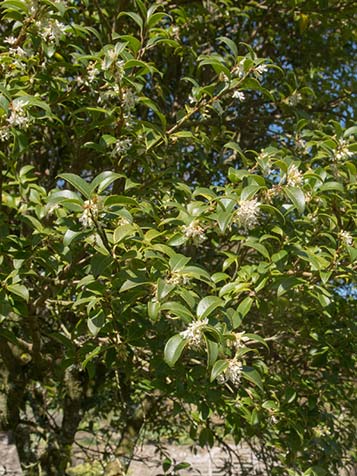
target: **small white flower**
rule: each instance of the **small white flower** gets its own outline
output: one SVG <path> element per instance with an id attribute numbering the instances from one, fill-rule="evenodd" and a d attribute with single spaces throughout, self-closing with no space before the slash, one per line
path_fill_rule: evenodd
<path id="1" fill-rule="evenodd" d="M 128 218 L 122 217 L 120 218 L 119 218 L 117 222 L 117 226 L 122 226 L 127 225 L 132 223 L 127 219 Z"/>
<path id="2" fill-rule="evenodd" d="M 37 1 L 35 0 L 27 0 L 28 11 L 31 16 L 33 16 L 37 13 L 38 7 Z"/>
<path id="3" fill-rule="evenodd" d="M 26 57 L 27 55 L 26 51 L 22 48 L 19 46 L 15 48 L 9 48 L 9 54 L 14 56 L 18 56 L 22 58 Z"/>
<path id="4" fill-rule="evenodd" d="M 243 368 L 242 363 L 235 358 L 229 361 L 228 366 L 217 378 L 217 381 L 221 384 L 223 384 L 230 380 L 233 385 L 237 386 L 240 384 L 241 380 L 241 376 Z"/>
<path id="5" fill-rule="evenodd" d="M 17 40 L 17 38 L 13 36 L 8 36 L 10 37 L 5 38 L 4 42 L 7 43 L 12 46 L 16 44 Z"/>
<path id="6" fill-rule="evenodd" d="M 315 436 L 315 437 L 319 438 L 329 436 L 331 435 L 331 432 L 329 428 L 328 428 L 326 424 L 320 424 L 312 429 Z"/>
<path id="7" fill-rule="evenodd" d="M 205 236 L 204 231 L 204 229 L 200 226 L 196 220 L 193 220 L 189 225 L 185 225 L 181 228 L 184 234 L 187 238 L 191 238 L 201 240 L 203 240 Z"/>
<path id="8" fill-rule="evenodd" d="M 287 99 L 287 103 L 291 106 L 296 106 L 300 101 L 301 103 L 302 97 L 301 93 L 297 92 L 292 93 Z"/>
<path id="9" fill-rule="evenodd" d="M 244 331 L 239 333 L 234 333 L 234 340 L 230 340 L 229 342 L 230 346 L 235 347 L 233 348 L 238 349 L 244 346 L 244 342 L 248 341 L 249 339 L 249 338 L 245 336 L 245 332 Z"/>
<path id="10" fill-rule="evenodd" d="M 126 152 L 127 152 L 130 147 L 132 146 L 132 142 L 130 138 L 126 138 L 124 139 L 119 139 L 114 143 L 114 147 L 111 153 L 112 156 L 122 155 Z"/>
<path id="11" fill-rule="evenodd" d="M 301 185 L 303 181 L 303 177 L 297 166 L 294 164 L 289 167 L 289 168 L 287 172 L 287 185 L 295 187 Z"/>
<path id="12" fill-rule="evenodd" d="M 8 140 L 10 136 L 10 132 L 8 128 L 5 127 L 0 129 L 0 142 Z"/>
<path id="13" fill-rule="evenodd" d="M 195 321 L 191 322 L 186 330 L 181 332 L 180 334 L 184 339 L 188 339 L 189 341 L 189 345 L 193 347 L 198 347 L 202 344 L 203 340 L 203 328 L 208 325 L 208 319 L 206 318 L 204 319 L 199 321 Z"/>
<path id="14" fill-rule="evenodd" d="M 125 61 L 117 61 L 118 59 L 118 52 L 114 49 L 116 48 L 112 48 L 108 50 L 107 50 L 103 59 L 101 66 L 102 70 L 107 70 L 114 64 L 119 70 L 123 70 L 124 62 Z"/>
<path id="15" fill-rule="evenodd" d="M 306 147 L 306 141 L 305 141 L 301 138 L 297 138 L 295 144 L 296 144 L 296 148 L 301 150 L 304 151 Z"/>
<path id="16" fill-rule="evenodd" d="M 254 71 L 255 76 L 260 80 L 262 79 L 262 76 L 268 69 L 267 65 L 263 64 L 261 64 L 257 66 Z"/>
<path id="17" fill-rule="evenodd" d="M 233 99 L 237 99 L 241 102 L 243 102 L 245 99 L 245 94 L 243 92 L 236 90 L 233 93 L 232 97 Z"/>
<path id="18" fill-rule="evenodd" d="M 172 27 L 171 25 L 171 35 L 177 39 L 181 38 L 180 37 L 180 29 L 177 25 L 173 25 Z"/>
<path id="19" fill-rule="evenodd" d="M 40 21 L 36 22 L 39 32 L 39 34 L 44 41 L 59 43 L 66 31 L 66 25 L 60 22 L 56 19 L 43 19 Z"/>
<path id="20" fill-rule="evenodd" d="M 233 70 L 233 74 L 239 78 L 241 78 L 244 76 L 245 72 L 244 66 L 245 60 L 246 59 L 242 59 L 234 68 Z"/>
<path id="21" fill-rule="evenodd" d="M 338 235 L 343 244 L 347 246 L 351 246 L 353 243 L 353 238 L 351 234 L 347 231 L 343 230 L 341 230 Z"/>
<path id="22" fill-rule="evenodd" d="M 101 207 L 101 203 L 100 198 L 96 197 L 91 200 L 87 200 L 85 201 L 83 206 L 84 210 L 79 220 L 85 228 L 93 226 L 94 222 L 94 220 L 98 217 Z"/>
<path id="23" fill-rule="evenodd" d="M 81 75 L 77 75 L 75 79 L 77 86 L 80 86 L 84 84 L 84 81 L 82 76 Z"/>
<path id="24" fill-rule="evenodd" d="M 274 414 L 270 416 L 270 421 L 272 425 L 276 425 L 278 423 L 278 419 Z"/>
<path id="25" fill-rule="evenodd" d="M 260 204 L 256 199 L 251 200 L 241 200 L 239 203 L 239 207 L 236 213 L 235 217 L 235 221 L 237 221 L 240 226 L 247 230 L 253 229 L 259 222 L 258 217 L 259 219 L 259 210 Z"/>
<path id="26" fill-rule="evenodd" d="M 122 99 L 123 108 L 128 111 L 130 111 L 135 105 L 137 100 L 137 96 L 132 91 L 127 89 L 123 92 Z"/>
<path id="27" fill-rule="evenodd" d="M 227 84 L 229 84 L 229 80 L 228 76 L 224 73 L 220 73 L 219 78 L 219 80 L 226 83 Z"/>
<path id="28" fill-rule="evenodd" d="M 60 204 L 55 204 L 51 205 L 48 209 L 47 212 L 48 215 L 52 215 L 54 212 L 56 210 L 60 208 L 59 205 Z"/>
<path id="29" fill-rule="evenodd" d="M 169 284 L 178 285 L 185 285 L 189 284 L 190 280 L 189 277 L 178 272 L 173 272 L 167 280 L 168 285 Z"/>
<path id="30" fill-rule="evenodd" d="M 94 62 L 90 62 L 87 66 L 88 79 L 89 83 L 93 82 L 96 78 L 98 75 L 100 71 L 96 68 L 96 64 Z"/>
<path id="31" fill-rule="evenodd" d="M 337 160 L 344 160 L 349 158 L 353 156 L 354 154 L 353 152 L 349 150 L 347 141 L 343 139 L 339 139 L 338 145 L 335 152 L 335 156 Z"/>
<path id="32" fill-rule="evenodd" d="M 90 210 L 87 208 L 85 208 L 84 211 L 79 219 L 79 222 L 81 222 L 85 229 L 86 228 L 93 226 L 94 223 L 92 218 Z"/>
<path id="33" fill-rule="evenodd" d="M 27 128 L 31 121 L 27 114 L 25 107 L 28 105 L 28 101 L 23 99 L 19 99 L 12 102 L 10 116 L 6 119 L 10 127 L 18 127 L 23 129 Z"/>

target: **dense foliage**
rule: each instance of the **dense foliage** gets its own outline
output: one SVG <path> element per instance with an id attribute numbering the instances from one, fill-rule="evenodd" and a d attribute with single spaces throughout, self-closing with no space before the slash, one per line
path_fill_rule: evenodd
<path id="1" fill-rule="evenodd" d="M 355 341 L 356 179 L 355 72 L 356 33 L 353 29 L 354 2 L 325 0 L 257 1 L 146 1 L 2 0 L 0 32 L 0 199 L 0 346 L 1 368 L 0 431 L 13 431 L 26 475 L 65 475 L 73 453 L 79 446 L 96 468 L 116 459 L 125 471 L 137 442 L 149 437 L 156 442 L 186 437 L 202 446 L 247 441 L 272 475 L 319 476 L 334 474 L 353 462 Z M 92 436 L 91 443 L 75 437 L 79 429 Z M 173 475 L 166 460 L 163 470 Z"/>

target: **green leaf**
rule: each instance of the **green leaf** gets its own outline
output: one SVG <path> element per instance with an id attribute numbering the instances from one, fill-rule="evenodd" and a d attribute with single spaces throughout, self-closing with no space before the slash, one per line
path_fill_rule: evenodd
<path id="1" fill-rule="evenodd" d="M 104 202 L 104 206 L 107 207 L 118 205 L 120 206 L 123 205 L 138 205 L 137 201 L 134 199 L 130 197 L 119 195 L 111 195 L 105 199 Z"/>
<path id="2" fill-rule="evenodd" d="M 199 319 L 203 319 L 207 317 L 218 307 L 223 306 L 224 302 L 223 300 L 218 297 L 214 296 L 208 296 L 204 298 L 198 303 L 197 310 L 197 316 Z"/>
<path id="3" fill-rule="evenodd" d="M 100 346 L 98 346 L 93 350 L 87 354 L 85 359 L 82 363 L 82 367 L 85 368 L 86 368 L 87 364 L 95 357 L 100 354 L 103 350 L 104 349 Z"/>
<path id="4" fill-rule="evenodd" d="M 203 447 L 207 445 L 212 448 L 214 444 L 214 436 L 212 432 L 209 427 L 205 427 L 200 431 L 199 438 L 199 443 L 201 447 Z"/>
<path id="5" fill-rule="evenodd" d="M 23 285 L 19 284 L 11 284 L 6 286 L 7 290 L 11 293 L 21 298 L 27 302 L 29 301 L 29 292 L 27 288 Z"/>
<path id="6" fill-rule="evenodd" d="M 237 46 L 234 41 L 226 37 L 218 37 L 217 40 L 221 41 L 221 42 L 226 44 L 236 58 L 238 55 L 238 50 Z"/>
<path id="7" fill-rule="evenodd" d="M 288 186 L 284 188 L 284 189 L 287 196 L 294 205 L 297 210 L 300 214 L 303 214 L 305 207 L 305 197 L 303 192 L 301 189 L 294 187 Z"/>
<path id="8" fill-rule="evenodd" d="M 185 266 L 183 270 L 183 274 L 190 277 L 203 281 L 207 283 L 211 283 L 211 278 L 208 272 L 204 269 L 197 266 Z"/>
<path id="9" fill-rule="evenodd" d="M 277 296 L 279 297 L 283 295 L 287 290 L 300 284 L 305 282 L 304 279 L 299 278 L 291 276 L 287 277 L 284 277 L 278 280 L 279 283 L 277 291 Z"/>
<path id="10" fill-rule="evenodd" d="M 87 325 L 90 332 L 95 336 L 97 335 L 103 326 L 105 322 L 105 316 L 104 311 L 101 309 L 92 316 L 87 319 Z"/>
<path id="11" fill-rule="evenodd" d="M 118 16 L 118 17 L 123 16 L 128 16 L 133 19 L 135 23 L 139 26 L 140 30 L 144 29 L 143 28 L 143 21 L 142 19 L 137 13 L 133 12 L 120 12 Z"/>
<path id="12" fill-rule="evenodd" d="M 262 344 L 269 350 L 269 347 L 264 339 L 260 336 L 255 334 L 247 333 L 244 335 L 249 338 L 251 340 L 258 342 Z"/>
<path id="13" fill-rule="evenodd" d="M 248 367 L 244 366 L 243 368 L 242 375 L 245 379 L 253 383 L 263 391 L 264 391 L 264 388 L 261 379 L 260 375 L 256 370 L 251 367 Z"/>
<path id="14" fill-rule="evenodd" d="M 249 200 L 254 197 L 254 195 L 264 186 L 256 184 L 252 184 L 247 186 L 242 190 L 240 198 L 242 200 Z"/>
<path id="15" fill-rule="evenodd" d="M 175 254 L 175 255 L 171 257 L 169 261 L 169 265 L 171 269 L 172 272 L 178 272 L 182 271 L 191 258 L 185 256 L 181 254 Z"/>
<path id="16" fill-rule="evenodd" d="M 86 234 L 81 231 L 77 232 L 70 229 L 67 229 L 63 238 L 63 242 L 64 246 L 70 246 L 71 242 L 79 238 L 84 235 Z"/>
<path id="17" fill-rule="evenodd" d="M 353 126 L 345 130 L 344 134 L 343 135 L 344 138 L 349 137 L 351 135 L 356 135 L 357 137 L 357 126 Z"/>
<path id="18" fill-rule="evenodd" d="M 320 187 L 320 191 L 338 191 L 342 193 L 344 192 L 344 188 L 342 184 L 340 182 L 332 181 L 328 181 L 330 182 L 326 182 Z"/>
<path id="19" fill-rule="evenodd" d="M 218 350 L 219 348 L 218 343 L 208 338 L 206 334 L 204 335 L 206 344 L 207 352 L 207 365 L 209 368 L 213 366 L 217 359 L 218 355 Z"/>
<path id="20" fill-rule="evenodd" d="M 113 236 L 113 240 L 115 244 L 116 244 L 122 241 L 127 237 L 130 235 L 133 235 L 136 231 L 136 226 L 131 224 L 125 224 L 117 227 L 114 231 Z"/>
<path id="21" fill-rule="evenodd" d="M 146 286 L 152 284 L 149 282 L 143 281 L 142 279 L 138 278 L 132 278 L 134 279 L 129 279 L 124 282 L 119 291 L 121 293 L 125 291 L 127 291 L 137 287 L 141 287 Z"/>
<path id="22" fill-rule="evenodd" d="M 207 325 L 202 328 L 202 331 L 207 338 L 208 339 L 214 342 L 219 343 L 221 340 L 221 335 L 217 330 L 217 329 L 212 326 Z"/>
<path id="23" fill-rule="evenodd" d="M 88 199 L 92 198 L 91 197 L 91 186 L 83 179 L 77 175 L 70 173 L 63 173 L 65 174 L 61 174 L 58 176 L 69 183 L 85 197 Z"/>
<path id="24" fill-rule="evenodd" d="M 238 311 L 231 308 L 227 310 L 227 315 L 229 318 L 232 324 L 232 329 L 234 330 L 238 328 L 241 324 L 242 320 L 240 313 Z"/>
<path id="25" fill-rule="evenodd" d="M 156 301 L 149 301 L 147 305 L 148 307 L 148 314 L 150 319 L 154 321 L 155 321 L 158 319 L 160 311 L 160 303 Z"/>
<path id="26" fill-rule="evenodd" d="M 266 247 L 260 243 L 256 242 L 255 239 L 251 238 L 248 238 L 244 244 L 243 242 L 243 246 L 255 249 L 257 251 L 270 261 L 270 255 Z"/>
<path id="27" fill-rule="evenodd" d="M 212 382 L 221 374 L 228 368 L 228 361 L 226 360 L 217 360 L 213 366 L 211 373 L 210 380 Z"/>
<path id="28" fill-rule="evenodd" d="M 81 197 L 76 193 L 72 191 L 68 190 L 63 190 L 51 194 L 48 199 L 48 203 L 51 204 L 61 204 L 63 201 L 70 200 L 77 203 L 82 209 L 84 203 Z"/>
<path id="29" fill-rule="evenodd" d="M 162 279 L 158 279 L 157 286 L 157 296 L 160 301 L 164 299 L 169 293 L 175 289 L 175 285 L 173 284 L 168 283 L 166 280 Z"/>
<path id="30" fill-rule="evenodd" d="M 181 318 L 185 321 L 187 322 L 191 322 L 193 318 L 193 314 L 190 310 L 180 303 L 174 301 L 170 301 L 163 304 L 162 303 L 161 309 L 164 311 L 168 311 L 174 315 Z"/>
<path id="31" fill-rule="evenodd" d="M 91 182 L 90 187 L 90 194 L 92 195 L 96 188 L 98 187 L 97 193 L 99 194 L 112 184 L 115 180 L 125 177 L 121 174 L 116 173 L 109 171 L 105 171 L 100 174 Z"/>
<path id="32" fill-rule="evenodd" d="M 188 341 L 188 340 L 183 338 L 180 334 L 176 334 L 170 338 L 166 344 L 164 351 L 164 360 L 170 367 L 174 366 L 177 361 L 180 357 Z"/>
<path id="33" fill-rule="evenodd" d="M 247 296 L 239 305 L 237 309 L 238 312 L 241 318 L 244 318 L 248 313 L 254 301 L 250 296 Z"/>

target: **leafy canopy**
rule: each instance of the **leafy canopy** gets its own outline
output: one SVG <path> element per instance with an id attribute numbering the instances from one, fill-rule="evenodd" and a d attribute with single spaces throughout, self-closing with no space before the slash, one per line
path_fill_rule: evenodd
<path id="1" fill-rule="evenodd" d="M 157 440 L 185 435 L 202 446 L 233 440 L 250 442 L 272 475 L 311 476 L 332 474 L 352 461 L 353 423 L 354 316 L 355 308 L 356 150 L 353 95 L 353 54 L 356 39 L 349 18 L 353 11 L 352 3 L 307 0 L 286 2 L 179 1 L 173 2 L 5 0 L 0 2 L 2 13 L 0 63 L 1 212 L 0 217 L 0 354 L 2 362 L 0 429 L 14 431 L 21 458 L 29 474 L 65 474 L 78 428 L 94 434 L 101 443 L 98 459 L 106 463 L 114 454 L 126 469 L 135 446 L 132 434 Z M 105 441 L 114 443 L 115 449 L 102 448 Z"/>

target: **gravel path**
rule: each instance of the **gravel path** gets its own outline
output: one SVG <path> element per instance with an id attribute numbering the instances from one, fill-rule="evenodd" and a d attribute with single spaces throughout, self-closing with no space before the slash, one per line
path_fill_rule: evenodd
<path id="1" fill-rule="evenodd" d="M 199 447 L 181 446 L 175 446 L 171 445 L 166 447 L 165 453 L 174 461 L 173 465 L 183 462 L 189 463 L 192 468 L 183 469 L 179 471 L 180 476 L 193 476 L 197 475 L 208 476 L 262 476 L 266 475 L 262 463 L 258 461 L 252 453 L 248 446 L 244 445 L 237 447 L 229 447 L 239 456 L 232 459 L 232 471 L 229 470 L 229 458 L 228 454 L 218 447 L 214 447 L 208 451 Z M 157 476 L 163 473 L 161 462 L 163 459 L 157 451 L 154 445 L 145 445 L 135 456 L 135 461 L 130 465 L 129 476 Z"/>

